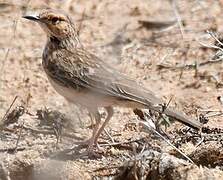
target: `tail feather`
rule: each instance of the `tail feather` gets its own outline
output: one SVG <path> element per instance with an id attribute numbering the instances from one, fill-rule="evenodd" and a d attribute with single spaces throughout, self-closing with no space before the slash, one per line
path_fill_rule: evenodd
<path id="1" fill-rule="evenodd" d="M 166 110 L 165 108 L 164 114 L 165 114 L 170 117 L 177 120 L 190 127 L 197 129 L 201 129 L 202 125 L 201 123 L 194 119 L 186 115 L 185 115 L 182 113 L 175 110 L 173 110 L 169 108 L 167 108 Z"/>

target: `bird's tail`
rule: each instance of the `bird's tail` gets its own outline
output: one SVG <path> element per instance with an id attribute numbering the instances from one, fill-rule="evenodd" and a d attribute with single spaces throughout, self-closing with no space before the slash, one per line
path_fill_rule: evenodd
<path id="1" fill-rule="evenodd" d="M 166 114 L 168 116 L 181 122 L 184 124 L 196 129 L 201 129 L 202 125 L 201 123 L 194 119 L 186 115 L 185 115 L 182 113 L 175 110 L 170 109 L 172 108 L 167 108 L 164 110 L 164 114 Z"/>

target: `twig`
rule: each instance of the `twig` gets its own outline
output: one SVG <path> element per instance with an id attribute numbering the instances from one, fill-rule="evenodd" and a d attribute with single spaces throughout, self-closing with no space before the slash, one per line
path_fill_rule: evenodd
<path id="1" fill-rule="evenodd" d="M 176 66 L 175 67 L 173 66 L 169 66 L 164 64 L 160 64 L 156 65 L 159 67 L 157 68 L 164 69 L 162 68 L 169 69 L 180 70 L 182 69 L 187 70 L 196 68 L 198 66 L 202 66 L 210 64 L 219 63 L 223 61 L 223 59 L 218 59 L 216 60 L 209 60 L 199 63 L 197 62 L 193 64 L 188 64 L 180 66 Z"/>
<path id="2" fill-rule="evenodd" d="M 81 17 L 78 28 L 77 33 L 79 37 L 80 32 L 82 28 L 83 22 L 85 18 L 85 8 L 84 10 Z"/>
<path id="3" fill-rule="evenodd" d="M 223 133 L 219 133 L 217 134 L 202 134 L 202 137 L 217 137 L 215 136 L 223 137 Z M 199 137 L 201 136 L 196 136 Z"/>
<path id="4" fill-rule="evenodd" d="M 199 44 L 207 48 L 211 48 L 221 50 L 219 51 L 223 51 L 223 49 L 215 45 L 206 44 L 202 42 L 199 42 Z"/>
<path id="5" fill-rule="evenodd" d="M 196 111 L 200 112 L 204 112 L 208 113 L 213 112 L 223 112 L 221 110 L 215 109 L 199 109 Z"/>
<path id="6" fill-rule="evenodd" d="M 0 153 L 1 152 L 14 153 L 15 151 L 15 150 L 14 146 L 13 148 L 8 148 L 0 149 Z M 18 147 L 16 150 L 17 151 L 22 151 L 26 149 L 25 147 Z"/>
<path id="7" fill-rule="evenodd" d="M 11 124 L 18 122 L 19 118 L 25 113 L 25 108 L 22 106 L 15 106 L 17 107 L 13 108 L 14 109 L 10 111 L 5 118 L 2 124 L 2 126 L 6 127 Z"/>
<path id="8" fill-rule="evenodd" d="M 173 98 L 173 95 L 172 95 L 169 100 L 168 103 L 163 105 L 163 113 L 167 107 L 168 109 L 168 107 L 170 104 Z"/>
<path id="9" fill-rule="evenodd" d="M 148 129 L 153 131 L 151 132 L 153 132 L 163 139 L 163 140 L 178 152 L 190 162 L 193 164 L 195 163 L 185 154 L 176 147 L 171 143 L 163 136 L 151 126 L 150 127 L 149 123 L 141 121 L 140 123 L 148 128 L 150 128 Z"/>
<path id="10" fill-rule="evenodd" d="M 208 31 L 206 32 L 213 38 L 222 46 L 223 46 L 223 43 L 217 38 L 216 34 L 212 33 L 214 32 Z"/>
<path id="11" fill-rule="evenodd" d="M 176 25 L 176 21 L 159 21 L 161 22 L 157 21 L 151 21 L 139 20 L 138 23 L 141 24 L 141 27 L 138 28 L 140 28 L 143 27 L 150 30 L 159 30 L 164 31 L 165 28 L 165 30 L 167 29 L 174 28 L 172 27 Z"/>
<path id="12" fill-rule="evenodd" d="M 158 131 L 160 129 L 159 126 L 162 122 L 160 124 L 160 120 L 164 120 L 165 124 L 163 125 L 165 125 L 165 129 L 167 129 L 168 125 L 169 127 L 170 125 L 169 119 L 165 118 L 163 115 L 166 109 L 167 109 L 171 102 L 173 97 L 173 95 L 172 95 L 169 100 L 167 104 L 165 102 L 162 106 L 162 110 L 160 114 L 159 112 L 159 115 L 157 123 L 155 123 Z"/>
<path id="13" fill-rule="evenodd" d="M 93 172 L 101 171 L 106 170 L 113 169 L 117 169 L 125 166 L 123 165 L 119 165 L 121 166 L 116 165 L 115 166 L 111 166 L 107 167 L 108 166 L 101 167 L 93 170 Z"/>
<path id="14" fill-rule="evenodd" d="M 28 127 L 24 125 L 23 124 L 23 129 L 28 130 L 29 130 L 34 133 L 43 134 L 51 134 L 55 135 L 55 132 L 52 130 L 45 130 L 35 129 L 32 127 Z M 63 133 L 62 136 L 64 137 L 75 138 L 73 139 L 83 140 L 83 139 L 71 134 L 67 133 Z"/>
<path id="15" fill-rule="evenodd" d="M 108 129 L 104 129 L 105 134 L 107 135 L 112 142 L 113 144 L 115 142 L 113 138 L 107 130 Z"/>
<path id="16" fill-rule="evenodd" d="M 4 116 L 3 117 L 1 122 L 0 123 L 0 127 L 4 125 L 4 123 L 5 119 L 12 107 L 18 97 L 17 95 L 13 100 L 11 104 L 7 110 Z"/>
<path id="17" fill-rule="evenodd" d="M 106 144 L 101 144 L 99 145 L 103 147 L 104 145 L 104 147 L 107 146 L 116 146 L 126 144 L 128 144 L 141 141 L 146 139 L 146 137 L 144 137 L 139 139 L 127 141 L 121 142 L 117 142 Z"/>
<path id="18" fill-rule="evenodd" d="M 184 38 L 185 34 L 183 25 L 182 20 L 179 13 L 177 8 L 177 4 L 175 0 L 170 0 L 171 3 L 173 8 L 174 12 L 175 15 L 180 29 L 183 40 Z"/>
<path id="19" fill-rule="evenodd" d="M 200 141 L 196 144 L 196 149 L 194 151 L 199 147 L 197 146 L 200 146 L 204 140 L 204 137 L 202 137 Z"/>
<path id="20" fill-rule="evenodd" d="M 205 117 L 211 117 L 222 116 L 223 114 L 223 112 L 218 112 L 220 113 L 216 113 L 211 115 L 205 115 Z"/>
<path id="21" fill-rule="evenodd" d="M 14 152 L 16 152 L 18 147 L 19 142 L 21 138 L 22 131 L 24 127 L 24 120 L 23 123 L 21 125 L 18 138 L 17 137 L 16 145 L 14 149 Z"/>
<path id="22" fill-rule="evenodd" d="M 218 43 L 217 45 L 207 44 L 200 42 L 199 43 L 203 46 L 207 48 L 210 48 L 218 50 L 216 54 L 211 58 L 215 61 L 218 60 L 222 60 L 223 58 L 221 57 L 223 53 L 223 49 L 222 46 L 223 48 L 223 43 L 218 39 L 216 34 L 210 31 L 207 31 L 208 34 Z M 220 54 L 220 58 L 219 56 Z"/>

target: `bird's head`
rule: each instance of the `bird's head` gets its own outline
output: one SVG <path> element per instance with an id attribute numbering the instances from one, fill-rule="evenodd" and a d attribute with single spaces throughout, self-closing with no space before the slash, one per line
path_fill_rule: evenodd
<path id="1" fill-rule="evenodd" d="M 58 39 L 61 40 L 71 36 L 74 35 L 75 31 L 74 27 L 69 17 L 62 12 L 50 9 L 45 9 L 47 10 L 42 10 L 40 13 L 36 14 L 29 14 L 22 17 L 32 21 L 37 22 L 47 34 L 48 37 L 53 37 Z"/>

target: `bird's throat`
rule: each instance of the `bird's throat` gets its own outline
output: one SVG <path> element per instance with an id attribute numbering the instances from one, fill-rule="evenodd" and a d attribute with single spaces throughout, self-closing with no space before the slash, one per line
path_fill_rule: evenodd
<path id="1" fill-rule="evenodd" d="M 71 51 L 75 48 L 81 48 L 82 46 L 82 44 L 80 42 L 78 37 L 76 36 L 72 36 L 61 39 L 58 38 L 54 36 L 50 36 L 49 38 L 48 36 L 48 41 L 47 45 L 54 49 L 66 49 Z"/>
<path id="2" fill-rule="evenodd" d="M 60 40 L 54 36 L 50 36 L 49 38 L 51 43 L 56 44 L 60 45 L 58 44 L 60 44 Z"/>

